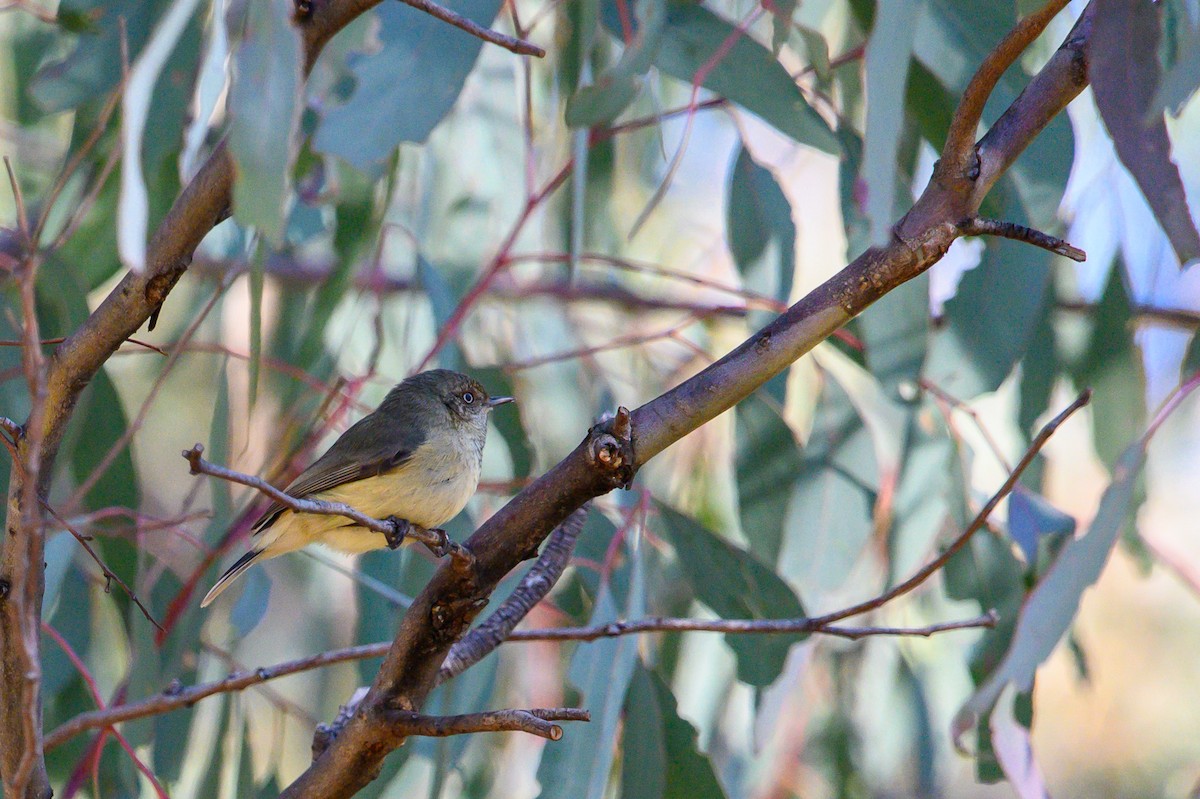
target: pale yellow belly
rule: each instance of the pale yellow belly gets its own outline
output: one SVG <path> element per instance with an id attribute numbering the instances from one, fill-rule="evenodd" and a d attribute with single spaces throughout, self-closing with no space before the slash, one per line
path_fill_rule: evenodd
<path id="1" fill-rule="evenodd" d="M 396 472 L 353 482 L 313 495 L 314 499 L 346 503 L 369 516 L 381 519 L 393 516 L 427 528 L 440 527 L 459 513 L 476 490 L 479 477 L 479 464 L 471 459 L 451 463 L 449 458 L 423 458 L 419 455 Z M 344 517 L 301 514 L 285 511 L 272 527 L 262 533 L 264 548 L 271 550 L 272 555 L 299 549 L 309 544 L 319 543 L 345 553 L 356 554 L 387 547 L 383 534 L 349 523 Z"/>

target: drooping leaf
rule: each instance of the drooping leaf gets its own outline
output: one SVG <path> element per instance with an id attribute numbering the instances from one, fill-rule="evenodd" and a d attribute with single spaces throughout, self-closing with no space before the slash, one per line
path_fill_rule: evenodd
<path id="1" fill-rule="evenodd" d="M 1177 116 L 1200 85 L 1200 18 L 1196 18 L 1193 0 L 1169 0 L 1165 3 L 1163 32 L 1164 38 L 1169 44 L 1165 67 L 1159 83 L 1158 91 L 1150 108 L 1150 112 L 1156 114 L 1162 109 Z M 1184 8 L 1186 3 L 1192 3 L 1192 9 Z"/>
<path id="2" fill-rule="evenodd" d="M 894 205 L 897 163 L 903 119 L 905 88 L 917 23 L 923 11 L 924 0 L 895 0 L 880 4 L 865 56 L 866 85 L 867 95 L 865 152 L 863 170 L 867 186 L 866 212 L 871 224 L 871 241 L 873 245 L 886 244 L 895 220 Z"/>
<path id="3" fill-rule="evenodd" d="M 482 41 L 415 8 L 396 3 L 380 5 L 375 11 L 380 22 L 380 51 L 351 60 L 357 83 L 346 103 L 326 111 L 315 133 L 314 146 L 320 152 L 339 156 L 358 169 L 364 171 L 374 170 L 402 141 L 422 143 L 452 108 L 480 52 Z M 501 0 L 452 0 L 443 5 L 481 25 L 488 26 L 499 11 Z M 373 120 L 370 125 L 363 125 L 363 119 Z"/>
<path id="4" fill-rule="evenodd" d="M 1093 388 L 1094 394 L 1091 409 L 1095 447 L 1105 465 L 1112 465 L 1144 426 L 1145 414 L 1144 388 L 1145 384 L 1141 354 L 1134 341 L 1134 314 L 1125 284 L 1123 264 L 1119 258 L 1113 265 L 1100 301 L 1089 317 L 1091 329 L 1086 349 L 1081 359 L 1067 366 L 1076 386 Z"/>
<path id="5" fill-rule="evenodd" d="M 794 435 L 777 410 L 762 397 L 754 395 L 738 405 L 736 411 L 736 431 L 737 449 L 735 462 L 739 515 L 742 530 L 758 558 L 768 564 L 774 564 L 778 556 L 785 528 L 786 511 L 791 495 L 791 487 L 801 472 L 802 462 L 800 450 Z"/>
<path id="6" fill-rule="evenodd" d="M 1074 618 L 1083 592 L 1098 579 L 1130 511 L 1137 477 L 1145 458 L 1145 441 L 1139 440 L 1126 450 L 1114 467 L 1112 482 L 1101 499 L 1100 506 L 1087 534 L 1068 541 L 1042 580 L 1029 595 L 1021 609 L 1012 641 L 1002 660 L 964 704 L 955 717 L 952 730 L 956 739 L 974 726 L 979 718 L 991 709 L 1006 686 L 1013 685 L 1019 692 L 1031 689 L 1036 669 L 1051 653 Z"/>
<path id="7" fill-rule="evenodd" d="M 97 99 L 116 86 L 121 77 L 121 37 L 123 28 L 131 58 L 136 57 L 170 0 L 65 0 L 57 6 L 60 19 L 77 20 L 82 23 L 77 44 L 65 58 L 45 64 L 29 86 L 32 96 L 49 113 L 66 110 Z"/>
<path id="8" fill-rule="evenodd" d="M 590 127 L 610 122 L 622 113 L 633 100 L 641 86 L 641 79 L 653 64 L 660 43 L 666 16 L 666 0 L 641 0 L 636 5 L 638 24 L 632 40 L 627 43 L 618 62 L 603 72 L 589 85 L 581 87 L 568 99 L 565 111 L 565 123 L 572 128 Z"/>
<path id="9" fill-rule="evenodd" d="M 668 0 L 666 23 L 655 63 L 661 70 L 689 84 L 699 77 L 704 87 L 744 107 L 796 141 L 833 154 L 838 153 L 838 141 L 828 124 L 807 102 L 790 74 L 772 55 L 770 50 L 738 30 L 736 26 L 701 5 Z M 604 25 L 615 35 L 621 35 L 622 24 L 615 0 L 606 0 L 602 7 Z"/>
<path id="10" fill-rule="evenodd" d="M 543 755 L 537 778 L 542 785 L 541 799 L 600 799 L 607 784 L 613 760 L 615 737 L 621 706 L 637 660 L 637 642 L 628 636 L 604 639 L 577 647 L 568 672 L 569 681 L 579 690 L 581 701 L 592 711 L 591 723 L 565 726 L 563 739 Z M 616 620 L 620 614 L 610 584 L 601 586 L 589 624 L 600 624 Z"/>
<path id="11" fill-rule="evenodd" d="M 786 303 L 790 296 L 795 269 L 796 228 L 791 215 L 791 206 L 771 172 L 754 161 L 748 150 L 741 146 L 731 171 L 728 193 L 726 224 L 729 247 L 746 287 L 755 292 Z"/>
<path id="12" fill-rule="evenodd" d="M 622 782 L 622 799 L 722 799 L 726 796 L 712 763 L 698 748 L 696 729 L 678 714 L 677 702 L 669 686 L 657 672 L 649 670 L 639 662 L 634 671 L 626 698 L 626 716 L 623 746 L 625 754 Z"/>
<path id="13" fill-rule="evenodd" d="M 429 300 L 433 313 L 435 332 L 440 331 L 451 318 L 459 302 L 452 289 L 440 271 L 418 252 L 417 257 L 417 277 Z M 465 359 L 456 341 L 451 340 L 444 346 L 439 354 L 439 361 L 444 368 L 459 370 L 465 369 Z"/>
<path id="14" fill-rule="evenodd" d="M 743 550 L 722 539 L 692 519 L 666 506 L 659 505 L 664 532 L 678 554 L 679 563 L 697 598 L 724 619 L 792 619 L 806 616 L 800 600 L 786 583 L 752 553 Z M 755 686 L 769 685 L 779 675 L 791 645 L 808 637 L 804 634 L 749 636 L 726 635 L 726 641 L 737 655 L 739 679 Z"/>
<path id="15" fill-rule="evenodd" d="M 1115 145 L 1119 158 L 1133 176 L 1171 243 L 1182 267 L 1200 256 L 1200 237 L 1192 220 L 1179 171 L 1171 159 L 1171 144 L 1160 108 L 1154 106 L 1154 94 L 1158 90 L 1160 68 L 1158 49 L 1160 26 L 1160 9 L 1158 5 L 1135 0 L 1097 0 L 1092 32 L 1088 44 L 1088 71 L 1098 109 Z"/>
<path id="16" fill-rule="evenodd" d="M 846 392 L 837 381 L 827 380 L 819 400 L 808 442 L 803 452 L 803 468 L 793 488 L 786 521 L 787 531 L 779 559 L 779 571 L 795 584 L 818 594 L 840 587 L 860 557 L 873 529 L 872 510 L 875 503 L 879 476 L 871 436 Z"/>
<path id="17" fill-rule="evenodd" d="M 302 86 L 303 48 L 299 32 L 292 21 L 293 5 L 289 0 L 263 0 L 250 4 L 243 38 L 236 52 L 233 80 L 229 96 L 231 122 L 229 140 L 236 171 L 233 190 L 234 216 L 243 225 L 253 227 L 274 244 L 281 244 L 285 226 L 285 207 L 290 190 L 291 169 L 297 155 Z"/>

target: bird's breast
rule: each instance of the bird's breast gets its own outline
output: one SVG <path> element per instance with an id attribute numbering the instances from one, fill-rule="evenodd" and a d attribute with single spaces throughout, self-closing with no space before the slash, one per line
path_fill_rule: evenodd
<path id="1" fill-rule="evenodd" d="M 480 475 L 482 456 L 480 449 L 452 434 L 430 436 L 401 466 L 378 476 L 352 482 L 323 493 L 323 498 L 347 503 L 373 517 L 381 518 L 393 515 L 427 528 L 439 527 L 459 513 L 476 490 Z"/>

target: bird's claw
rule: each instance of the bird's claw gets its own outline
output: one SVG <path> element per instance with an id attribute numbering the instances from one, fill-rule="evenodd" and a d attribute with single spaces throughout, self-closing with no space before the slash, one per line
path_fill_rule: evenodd
<path id="1" fill-rule="evenodd" d="M 439 537 L 437 542 L 423 542 L 428 549 L 435 557 L 440 559 L 448 554 L 451 548 L 451 541 L 446 531 L 440 528 L 432 528 L 427 531 Z"/>
<path id="2" fill-rule="evenodd" d="M 399 518 L 395 516 L 389 516 L 386 520 L 389 525 L 389 530 L 383 533 L 389 549 L 394 550 L 402 546 L 406 539 L 409 535 L 412 528 L 411 523 L 407 520 Z"/>

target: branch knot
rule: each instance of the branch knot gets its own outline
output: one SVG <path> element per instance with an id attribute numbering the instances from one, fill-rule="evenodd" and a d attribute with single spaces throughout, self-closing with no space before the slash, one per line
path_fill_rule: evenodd
<path id="1" fill-rule="evenodd" d="M 632 427 L 630 413 L 627 408 L 621 406 L 614 417 L 593 427 L 589 432 L 590 443 L 587 452 L 589 462 L 601 472 L 613 487 L 629 488 L 636 470 L 632 439 Z"/>

